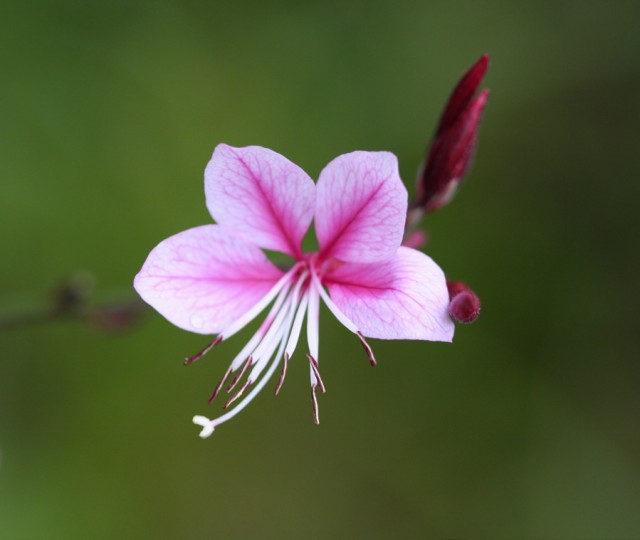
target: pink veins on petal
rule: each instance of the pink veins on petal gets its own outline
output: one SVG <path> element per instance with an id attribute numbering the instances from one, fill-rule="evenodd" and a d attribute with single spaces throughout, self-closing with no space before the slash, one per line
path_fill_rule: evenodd
<path id="1" fill-rule="evenodd" d="M 173 324 L 186 330 L 216 336 L 204 350 L 185 361 L 194 363 L 218 342 L 228 339 L 269 308 L 262 324 L 236 356 L 210 398 L 210 402 L 225 393 L 224 415 L 211 419 L 197 415 L 193 421 L 202 427 L 200 437 L 208 437 L 217 426 L 233 417 L 251 402 L 283 362 L 275 393 L 280 390 L 306 320 L 307 351 L 314 422 L 319 423 L 316 392 L 325 392 L 319 366 L 319 309 L 322 302 L 347 329 L 357 336 L 374 366 L 376 360 L 366 338 L 452 341 L 454 325 L 448 314 L 449 300 L 445 277 L 439 267 L 425 254 L 401 245 L 407 209 L 407 192 L 399 176 L 396 156 L 390 153 L 357 151 L 337 157 L 324 168 L 316 185 L 303 170 L 279 154 L 261 147 L 235 148 L 219 144 L 205 170 L 206 205 L 217 224 L 196 227 L 167 238 L 152 250 L 133 283 L 140 296 Z M 295 263 L 286 273 L 270 262 L 261 249 L 280 251 L 294 257 Z M 317 253 L 302 253 L 301 241 L 314 219 L 320 248 Z"/>

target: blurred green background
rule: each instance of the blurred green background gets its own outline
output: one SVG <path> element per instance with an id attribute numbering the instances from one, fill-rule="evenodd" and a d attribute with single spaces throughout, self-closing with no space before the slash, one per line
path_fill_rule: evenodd
<path id="1" fill-rule="evenodd" d="M 437 538 L 640 539 L 640 371 L 637 358 L 639 181 L 640 2 L 569 1 L 557 2 L 211 2 L 45 1 L 3 2 L 0 8 L 0 217 L 1 221 L 0 310 L 4 315 L 38 309 L 60 282 L 82 269 L 95 277 L 97 302 L 134 297 L 131 282 L 152 246 L 170 234 L 211 221 L 203 200 L 203 169 L 217 143 L 262 145 L 279 151 L 315 176 L 330 159 L 355 148 L 396 152 L 409 189 L 450 89 L 482 52 L 492 56 L 484 86 L 491 88 L 474 169 L 454 203 L 429 218 L 429 253 L 452 278 L 467 281 L 483 299 L 483 314 L 474 326 L 458 327 L 454 344 L 374 342 L 379 365 L 371 370 L 358 342 L 324 312 L 321 336 L 322 374 L 329 391 L 320 398 L 321 426 L 312 425 L 307 366 L 295 357 L 281 395 L 274 399 L 270 387 L 244 412 L 203 442 L 191 420 L 193 414 L 216 414 L 205 401 L 246 334 L 223 344 L 200 363 L 184 369 L 180 361 L 206 344 L 205 338 L 178 330 L 150 310 L 139 325 L 114 335 L 74 322 L 17 325 L 0 333 L 0 538 Z"/>

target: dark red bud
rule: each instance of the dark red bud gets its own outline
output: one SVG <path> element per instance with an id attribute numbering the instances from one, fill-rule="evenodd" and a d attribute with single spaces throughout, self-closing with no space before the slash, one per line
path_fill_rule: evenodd
<path id="1" fill-rule="evenodd" d="M 489 94 L 489 90 L 483 90 L 477 97 L 473 97 L 488 67 L 488 55 L 483 55 L 462 78 L 451 95 L 442 115 L 427 158 L 420 171 L 417 184 L 418 204 L 427 211 L 433 211 L 445 205 L 453 198 L 458 186 L 470 168 L 475 149 L 479 124 Z"/>
<path id="2" fill-rule="evenodd" d="M 449 309 L 449 313 L 453 320 L 459 323 L 468 324 L 474 322 L 478 317 L 480 313 L 481 305 L 479 298 L 472 289 L 462 282 L 453 282 L 447 281 L 447 285 L 450 299 Z"/>
<path id="3" fill-rule="evenodd" d="M 479 86 L 487 70 L 489 61 L 489 56 L 484 54 L 463 76 L 454 89 L 444 110 L 437 129 L 436 135 L 440 134 L 445 130 L 452 126 L 463 113 L 471 101 Z"/>

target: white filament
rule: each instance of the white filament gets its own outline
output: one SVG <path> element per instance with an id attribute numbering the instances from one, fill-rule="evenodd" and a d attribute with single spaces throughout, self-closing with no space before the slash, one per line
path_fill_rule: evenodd
<path id="1" fill-rule="evenodd" d="M 215 419 L 211 420 L 203 416 L 198 415 L 193 418 L 194 423 L 203 427 L 199 437 L 206 438 L 212 434 L 216 426 L 232 418 L 248 405 L 261 390 L 271 377 L 281 360 L 286 345 L 291 341 L 290 336 L 292 325 L 299 318 L 297 333 L 299 336 L 302 317 L 297 317 L 300 313 L 304 314 L 304 308 L 301 312 L 298 303 L 302 307 L 306 307 L 307 301 L 307 294 L 301 295 L 300 291 L 309 275 L 308 271 L 303 272 L 291 291 L 290 281 L 293 274 L 293 269 L 285 277 L 289 278 L 288 282 L 282 279 L 272 289 L 269 294 L 271 300 L 279 294 L 265 321 L 271 321 L 265 334 L 263 326 L 257 331 L 234 359 L 231 366 L 232 371 L 237 370 L 248 357 L 252 356 L 256 363 L 247 380 L 256 381 L 269 362 L 273 358 L 269 368 L 259 382 L 240 403 L 227 413 Z M 249 322 L 244 316 L 222 333 L 226 337 L 234 333 Z M 251 311 L 257 314 L 269 303 L 259 302 Z M 274 359 L 273 354 L 279 343 L 279 348 Z M 262 304 L 261 310 L 256 309 Z"/>
<path id="2" fill-rule="evenodd" d="M 318 288 L 313 282 L 310 287 L 308 293 L 307 328 L 307 340 L 310 354 L 317 363 L 319 359 L 319 301 Z M 310 373 L 311 385 L 314 386 L 319 383 L 314 372 L 310 366 Z"/>
<path id="3" fill-rule="evenodd" d="M 273 322 L 263 340 L 253 353 L 253 357 L 256 363 L 249 377 L 252 381 L 256 380 L 272 356 L 277 344 L 278 340 L 284 339 L 286 341 L 290 332 L 296 307 L 299 301 L 300 291 L 301 287 L 308 277 L 308 272 L 304 271 L 298 279 L 296 284 L 291 294 Z"/>
<path id="4" fill-rule="evenodd" d="M 309 296 L 307 291 L 303 296 L 297 310 L 290 335 L 285 350 L 285 354 L 289 359 L 293 354 L 298 342 L 301 331 L 302 325 L 307 308 Z"/>
<path id="5" fill-rule="evenodd" d="M 281 290 L 289 284 L 294 274 L 299 267 L 300 263 L 297 263 L 292 269 L 283 276 L 278 281 L 265 296 L 242 316 L 223 330 L 220 334 L 226 340 L 243 328 L 266 308 Z"/>
<path id="6" fill-rule="evenodd" d="M 358 333 L 359 330 L 357 326 L 341 311 L 324 290 L 322 285 L 314 272 L 312 278 L 315 288 L 319 293 L 321 298 L 329 309 L 338 320 L 342 324 L 349 330 L 354 333 Z"/>
<path id="7" fill-rule="evenodd" d="M 283 338 L 280 343 L 280 346 L 274 360 L 265 374 L 255 387 L 251 391 L 237 406 L 227 413 L 215 419 L 211 420 L 203 416 L 196 415 L 193 419 L 194 424 L 203 426 L 200 437 L 205 438 L 211 435 L 214 431 L 215 427 L 231 419 L 248 405 L 262 389 L 271 377 L 278 366 L 284 350 L 286 340 Z"/>

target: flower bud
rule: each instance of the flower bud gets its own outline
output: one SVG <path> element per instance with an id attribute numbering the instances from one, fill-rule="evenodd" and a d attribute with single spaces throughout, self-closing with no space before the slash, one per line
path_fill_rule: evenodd
<path id="1" fill-rule="evenodd" d="M 420 169 L 417 185 L 418 199 L 417 205 L 429 212 L 436 210 L 445 205 L 453 198 L 458 186 L 470 168 L 476 144 L 479 122 L 488 97 L 489 91 L 485 89 L 477 97 L 473 97 L 488 67 L 489 57 L 484 54 L 465 74 L 452 93 L 442 115 L 426 161 Z"/>
<path id="2" fill-rule="evenodd" d="M 453 282 L 447 281 L 447 285 L 450 299 L 449 310 L 449 314 L 453 320 L 459 323 L 466 324 L 474 322 L 478 317 L 480 313 L 481 305 L 479 297 L 473 291 L 469 286 L 462 282 Z"/>

